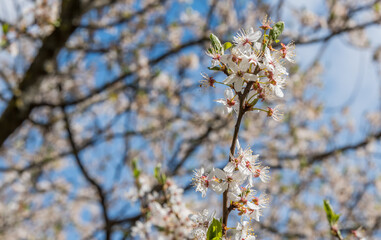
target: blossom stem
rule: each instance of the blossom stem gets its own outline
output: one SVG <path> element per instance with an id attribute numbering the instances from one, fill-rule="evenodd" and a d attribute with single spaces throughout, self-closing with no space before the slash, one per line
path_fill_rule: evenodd
<path id="1" fill-rule="evenodd" d="M 268 112 L 268 110 L 266 110 L 259 108 L 253 108 L 253 110 L 257 110 L 265 112 Z"/>
<path id="2" fill-rule="evenodd" d="M 249 82 L 246 87 L 243 94 L 238 93 L 239 99 L 240 97 L 240 102 L 239 111 L 237 119 L 234 130 L 233 137 L 230 149 L 229 162 L 232 161 L 232 155 L 233 157 L 235 152 L 236 140 L 237 140 L 240 127 L 243 116 L 247 110 L 244 106 L 244 100 L 249 92 L 254 82 Z M 223 216 L 222 221 L 224 228 L 223 226 L 223 235 L 225 235 L 226 231 L 224 227 L 228 227 L 227 226 L 227 223 L 229 214 L 231 210 L 229 212 L 228 205 L 228 198 L 227 194 L 229 188 L 228 187 L 223 194 Z"/>
<path id="3" fill-rule="evenodd" d="M 232 158 L 231 156 L 234 156 L 236 140 L 237 140 L 239 130 L 242 118 L 244 114 L 244 110 L 242 105 L 242 101 L 240 101 L 240 105 L 238 117 L 236 122 L 231 147 L 230 149 L 229 162 L 233 159 Z M 223 226 L 227 226 L 227 222 L 229 213 L 230 212 L 228 209 L 228 196 L 227 198 L 228 188 L 223 194 Z M 225 228 L 223 228 L 223 234 L 225 234 Z"/>

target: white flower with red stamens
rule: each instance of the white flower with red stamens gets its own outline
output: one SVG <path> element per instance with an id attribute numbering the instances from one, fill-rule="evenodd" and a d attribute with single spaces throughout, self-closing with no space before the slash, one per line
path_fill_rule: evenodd
<path id="1" fill-rule="evenodd" d="M 247 31 L 246 31 L 243 29 L 239 30 L 239 31 L 235 37 L 233 37 L 233 41 L 237 46 L 243 50 L 247 50 L 251 49 L 251 48 L 255 42 L 256 42 L 261 38 L 262 34 L 260 31 L 255 31 L 253 30 L 255 29 L 251 28 Z"/>
<path id="2" fill-rule="evenodd" d="M 223 170 L 216 168 L 218 169 L 213 169 L 212 173 L 211 171 L 211 176 L 213 176 L 210 182 L 210 187 L 211 185 L 212 190 L 219 194 L 224 193 L 229 187 L 229 191 L 234 192 L 240 192 L 239 186 L 245 181 L 245 176 L 240 173 L 241 172 L 228 173 L 223 171 Z"/>
<path id="3" fill-rule="evenodd" d="M 242 223 L 238 223 L 237 226 L 234 231 L 234 235 L 233 239 L 236 240 L 254 240 L 256 239 L 255 236 L 249 233 L 250 222 L 248 221 L 242 221 Z"/>
<path id="4" fill-rule="evenodd" d="M 224 60 L 222 58 L 222 62 L 229 67 L 232 72 L 223 82 L 225 84 L 230 85 L 228 84 L 233 84 L 234 88 L 237 92 L 240 92 L 245 81 L 254 81 L 258 78 L 254 74 L 248 73 L 249 68 L 251 64 L 246 56 L 242 56 L 242 57 L 238 62 L 234 61 L 234 58 Z"/>
<path id="5" fill-rule="evenodd" d="M 204 168 L 200 168 L 202 169 L 196 169 L 194 172 L 193 184 L 196 188 L 195 192 L 196 191 L 201 192 L 203 198 L 204 197 L 205 197 L 207 190 L 209 186 L 209 179 L 207 174 L 205 173 Z"/>
<path id="6" fill-rule="evenodd" d="M 217 51 L 211 46 L 206 52 L 205 50 L 205 54 L 212 58 L 212 67 L 217 66 L 220 64 L 221 58 L 224 54 L 223 48 L 222 47 L 221 51 Z"/>
<path id="7" fill-rule="evenodd" d="M 228 199 L 234 202 L 240 203 L 241 204 L 246 205 L 250 208 L 261 208 L 253 203 L 255 202 L 251 202 L 251 198 L 252 200 L 254 196 L 256 191 L 249 188 L 245 188 L 241 187 L 240 192 L 229 192 L 228 195 Z"/>
<path id="8" fill-rule="evenodd" d="M 216 81 L 213 77 L 209 76 L 207 75 L 209 74 L 202 73 L 201 74 L 203 78 L 204 79 L 199 82 L 201 83 L 200 87 L 206 87 L 204 88 L 211 87 L 216 87 L 213 85 L 217 82 Z"/>
<path id="9" fill-rule="evenodd" d="M 285 46 L 282 42 L 281 44 L 282 48 L 280 49 L 280 53 L 282 58 L 285 59 L 290 62 L 294 63 L 295 61 L 294 59 L 295 55 L 295 46 L 292 42 L 286 45 Z"/>
<path id="10" fill-rule="evenodd" d="M 191 233 L 191 237 L 195 239 L 204 239 L 206 238 L 206 234 L 210 223 L 213 219 L 215 215 L 215 213 L 209 215 L 209 213 L 207 209 L 204 209 L 201 213 L 193 214 L 190 215 L 189 218 L 193 223 L 192 225 L 193 229 Z"/>
<path id="11" fill-rule="evenodd" d="M 266 208 L 268 207 L 269 199 L 267 196 L 267 194 L 260 194 L 260 196 L 258 197 L 253 197 L 251 201 L 257 206 L 260 208 Z"/>
<path id="12" fill-rule="evenodd" d="M 259 209 L 252 208 L 254 209 L 248 209 L 248 210 L 245 215 L 249 218 L 252 219 L 253 219 L 259 222 L 260 216 L 262 216 L 262 209 L 258 208 Z"/>
<path id="13" fill-rule="evenodd" d="M 267 114 L 268 117 L 272 117 L 275 121 L 281 121 L 283 118 L 283 114 L 279 109 L 279 105 L 274 108 L 272 108 L 268 107 Z"/>
<path id="14" fill-rule="evenodd" d="M 288 75 L 286 68 L 280 63 L 283 61 L 279 61 L 282 59 L 277 55 L 279 54 L 272 54 L 271 50 L 268 48 L 266 48 L 264 52 L 263 62 L 261 65 L 261 67 L 264 71 L 269 72 L 269 71 L 273 73 L 275 75 L 280 75 L 285 74 L 283 75 Z"/>
<path id="15" fill-rule="evenodd" d="M 224 93 L 225 97 L 225 99 L 220 99 L 216 100 L 216 102 L 221 103 L 225 106 L 223 113 L 226 114 L 230 114 L 233 110 L 236 112 L 238 112 L 239 104 L 238 96 L 235 100 L 235 96 L 233 92 L 229 87 L 228 89 L 226 89 Z"/>
<path id="16" fill-rule="evenodd" d="M 253 176 L 256 178 L 260 178 L 262 182 L 266 183 L 270 180 L 269 171 L 270 167 L 266 166 L 262 168 L 259 167 L 254 171 Z"/>

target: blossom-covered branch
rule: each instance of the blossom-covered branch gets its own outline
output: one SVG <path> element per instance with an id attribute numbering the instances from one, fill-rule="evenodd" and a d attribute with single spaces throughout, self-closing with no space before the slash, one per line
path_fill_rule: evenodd
<path id="1" fill-rule="evenodd" d="M 268 206 L 269 200 L 266 194 L 257 195 L 257 191 L 253 189 L 254 179 L 259 178 L 264 184 L 269 181 L 269 168 L 261 165 L 258 159 L 259 155 L 254 155 L 249 148 L 245 149 L 241 148 L 238 138 L 240 126 L 245 113 L 252 111 L 264 112 L 275 120 L 280 120 L 280 114 L 277 107 L 271 108 L 265 104 L 276 98 L 283 98 L 283 90 L 288 73 L 284 65 L 285 61 L 294 62 L 294 45 L 291 43 L 287 45 L 281 43 L 281 48 L 277 50 L 273 48 L 273 44 L 279 42 L 279 38 L 284 28 L 284 22 L 279 22 L 273 25 L 266 19 L 261 27 L 263 33 L 252 28 L 247 30 L 241 29 L 234 38 L 233 43 L 227 42 L 222 44 L 216 35 L 210 34 L 211 45 L 206 54 L 213 59 L 211 70 L 223 72 L 227 77 L 221 83 L 206 74 L 202 74 L 204 79 L 202 86 L 208 87 L 218 83 L 228 87 L 225 91 L 225 98 L 216 101 L 224 105 L 223 113 L 236 115 L 237 117 L 227 164 L 223 169 L 215 168 L 208 172 L 203 168 L 196 170 L 193 181 L 197 191 L 201 192 L 204 198 L 209 188 L 219 194 L 223 194 L 222 218 L 220 223 L 209 218 L 209 224 L 204 224 L 193 233 L 194 239 L 216 239 L 226 238 L 228 230 L 233 230 L 234 239 L 255 239 L 254 235 L 249 228 L 252 219 L 259 221 L 263 209 Z M 228 227 L 228 216 L 235 209 L 242 218 L 235 228 Z M 206 217 L 205 209 L 201 217 Z M 222 231 L 213 231 L 216 227 Z M 226 51 L 230 49 L 230 55 Z"/>

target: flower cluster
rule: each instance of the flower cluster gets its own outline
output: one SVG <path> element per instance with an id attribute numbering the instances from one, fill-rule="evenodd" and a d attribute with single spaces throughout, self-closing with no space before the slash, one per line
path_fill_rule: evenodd
<path id="1" fill-rule="evenodd" d="M 197 191 L 201 192 L 204 198 L 208 189 L 212 190 L 219 194 L 221 194 L 227 191 L 228 201 L 230 204 L 229 209 L 233 210 L 237 210 L 239 215 L 242 216 L 242 221 L 235 229 L 235 235 L 237 239 L 251 239 L 243 237 L 248 235 L 248 228 L 244 227 L 249 224 L 249 220 L 254 219 L 258 222 L 263 209 L 268 206 L 268 199 L 265 193 L 258 196 L 253 188 L 254 184 L 254 179 L 258 179 L 265 183 L 269 182 L 269 167 L 262 167 L 258 159 L 258 155 L 253 155 L 251 150 L 248 148 L 244 150 L 241 148 L 238 139 L 236 143 L 237 149 L 237 156 L 231 156 L 231 160 L 223 169 L 223 170 L 216 168 L 207 173 L 203 168 L 195 170 L 193 181 Z M 208 216 L 206 211 L 199 215 L 199 219 L 203 219 L 201 225 L 194 229 L 193 236 L 197 239 L 204 239 L 210 222 L 214 216 Z M 236 230 L 241 229 L 240 232 Z"/>
<path id="2" fill-rule="evenodd" d="M 279 42 L 278 38 L 284 27 L 283 22 L 280 22 L 271 27 L 265 24 L 260 28 L 264 29 L 264 34 L 260 31 L 254 31 L 252 27 L 248 31 L 242 30 L 234 37 L 234 45 L 229 42 L 222 45 L 216 36 L 211 35 L 212 46 L 205 53 L 212 58 L 212 65 L 211 70 L 220 71 L 224 72 L 227 77 L 221 82 L 216 81 L 213 77 L 203 74 L 202 86 L 213 86 L 216 82 L 230 87 L 225 90 L 225 98 L 216 101 L 225 105 L 224 113 L 238 112 L 240 104 L 245 107 L 246 111 L 258 110 L 266 112 L 268 116 L 278 121 L 282 118 L 280 112 L 268 107 L 263 109 L 255 107 L 259 100 L 263 101 L 278 98 L 282 98 L 284 95 L 283 91 L 288 73 L 284 65 L 287 62 L 294 62 L 295 48 L 293 43 L 286 44 L 280 43 L 280 49 L 276 50 L 271 44 Z M 266 31 L 270 28 L 271 29 L 268 35 Z M 230 54 L 225 53 L 230 48 Z"/>
<path id="3" fill-rule="evenodd" d="M 141 239 L 152 239 L 151 236 L 156 236 L 160 239 L 186 239 L 186 237 L 190 235 L 193 225 L 189 217 L 191 212 L 189 211 L 183 198 L 183 189 L 177 186 L 173 180 L 166 177 L 166 175 L 160 172 L 160 167 L 156 167 L 155 170 L 154 176 L 144 174 L 137 166 L 137 163 L 133 163 L 133 168 L 134 176 L 137 187 L 136 194 L 141 206 L 143 215 L 143 219 L 136 222 L 136 223 L 132 228 L 132 235 L 138 237 Z"/>
<path id="4" fill-rule="evenodd" d="M 140 236 L 142 240 L 146 238 L 152 230 L 152 226 L 153 226 L 160 231 L 156 235 L 164 237 L 161 239 L 185 239 L 190 234 L 190 230 L 192 227 L 191 222 L 189 219 L 190 212 L 185 205 L 183 198 L 183 189 L 178 187 L 172 180 L 167 179 L 161 192 L 154 191 L 147 195 L 148 204 L 147 209 L 149 213 L 148 218 L 144 222 L 138 221 L 132 229 L 132 234 L 135 236 Z"/>
<path id="5" fill-rule="evenodd" d="M 223 215 L 221 221 L 217 220 L 205 210 L 197 215 L 192 215 L 191 219 L 194 223 L 192 234 L 193 239 L 225 239 L 229 236 L 236 240 L 255 240 L 250 224 L 252 220 L 259 221 L 263 209 L 268 206 L 269 200 L 266 194 L 258 194 L 253 188 L 255 178 L 266 184 L 269 180 L 269 167 L 261 165 L 258 159 L 258 155 L 254 155 L 250 148 L 242 149 L 238 140 L 238 134 L 241 121 L 244 114 L 249 111 L 261 111 L 265 112 L 276 121 L 280 120 L 282 115 L 277 106 L 273 108 L 266 106 L 256 106 L 259 102 L 264 104 L 273 99 L 285 97 L 283 91 L 288 73 L 285 66 L 285 62 L 294 62 L 294 47 L 292 43 L 286 45 L 281 42 L 278 50 L 274 49 L 273 44 L 279 44 L 278 39 L 284 28 L 284 22 L 279 22 L 270 27 L 270 22 L 266 20 L 261 27 L 263 33 L 252 28 L 246 31 L 241 29 L 234 38 L 233 43 L 227 42 L 222 45 L 219 39 L 214 35 L 210 34 L 211 46 L 205 53 L 212 58 L 212 66 L 208 69 L 223 72 L 227 77 L 221 82 L 203 73 L 202 87 L 213 86 L 217 83 L 228 87 L 225 91 L 225 97 L 216 101 L 224 105 L 224 114 L 236 113 L 237 119 L 228 163 L 223 169 L 213 168 L 210 172 L 206 172 L 203 168 L 195 170 L 193 181 L 196 191 L 200 192 L 205 198 L 208 188 L 219 194 L 223 194 Z M 237 211 L 242 220 L 233 228 L 227 228 L 228 218 L 231 211 Z M 230 49 L 230 53 L 225 52 Z"/>

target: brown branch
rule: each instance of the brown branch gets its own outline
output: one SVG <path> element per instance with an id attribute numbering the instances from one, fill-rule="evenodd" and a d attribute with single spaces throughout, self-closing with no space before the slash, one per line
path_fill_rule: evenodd
<path id="1" fill-rule="evenodd" d="M 62 108 L 62 110 L 64 117 L 65 126 L 68 138 L 76 163 L 87 182 L 96 190 L 101 206 L 103 215 L 104 225 L 104 229 L 106 236 L 106 240 L 110 240 L 111 238 L 112 231 L 112 227 L 108 214 L 108 207 L 106 197 L 106 195 L 103 189 L 99 183 L 93 178 L 90 175 L 83 164 L 81 158 L 80 160 L 79 152 L 76 145 L 72 131 L 71 132 L 70 122 L 66 112 L 64 108 Z"/>
<path id="2" fill-rule="evenodd" d="M 33 94 L 33 90 L 37 89 L 41 83 L 43 78 L 49 74 L 46 69 L 46 65 L 55 60 L 56 57 L 76 28 L 73 23 L 73 21 L 78 19 L 82 14 L 79 1 L 73 0 L 69 0 L 65 1 L 62 1 L 61 12 L 60 16 L 61 22 L 60 26 L 56 27 L 50 35 L 43 40 L 42 45 L 20 84 L 18 88 L 22 94 L 13 96 L 0 118 L 0 124 L 2 131 L 0 131 L 0 148 L 5 141 L 28 117 L 32 109 L 29 102 L 23 100 L 23 96 Z"/>
<path id="3" fill-rule="evenodd" d="M 210 124 L 205 132 L 197 138 L 191 139 L 186 140 L 187 143 L 192 143 L 192 144 L 187 150 L 184 155 L 173 168 L 173 170 L 167 175 L 172 176 L 176 175 L 181 168 L 189 158 L 198 148 L 209 136 L 212 132 L 222 128 L 222 127 L 226 126 L 226 121 L 221 121 L 218 125 L 214 126 Z M 170 165 L 175 162 L 175 154 L 172 160 L 171 158 Z M 214 119 L 213 122 L 217 120 L 219 119 Z"/>
<path id="4" fill-rule="evenodd" d="M 34 103 L 30 106 L 35 107 L 47 106 L 52 107 L 63 107 L 75 105 L 85 101 L 93 97 L 98 94 L 99 94 L 121 82 L 126 78 L 133 75 L 133 72 L 125 72 L 111 81 L 108 82 L 101 86 L 90 91 L 88 95 L 73 100 L 62 102 L 57 104 L 53 104 L 48 102 L 44 102 Z M 205 36 L 198 39 L 192 40 L 179 46 L 169 50 L 156 58 L 151 59 L 148 64 L 152 66 L 157 64 L 171 56 L 176 54 L 182 50 L 189 47 L 201 44 L 209 39 Z M 135 82 L 131 84 L 126 84 L 123 88 L 131 88 L 137 90 L 137 86 Z"/>
<path id="5" fill-rule="evenodd" d="M 245 107 L 245 99 L 251 88 L 254 83 L 255 82 L 249 82 L 246 87 L 244 91 L 244 93 L 236 93 L 238 94 L 240 103 L 238 116 L 237 119 L 235 126 L 231 145 L 230 150 L 229 158 L 229 162 L 232 161 L 232 156 L 234 156 L 235 151 L 235 147 L 239 132 L 240 126 L 243 116 L 247 110 Z M 228 188 L 223 194 L 223 211 L 222 223 L 224 227 L 223 228 L 223 236 L 226 232 L 226 230 L 228 218 L 230 211 L 229 211 L 227 206 L 228 202 L 228 198 L 227 194 L 228 192 Z"/>
<path id="6" fill-rule="evenodd" d="M 336 36 L 344 33 L 362 29 L 373 25 L 380 24 L 381 20 L 381 18 L 378 18 L 378 19 L 360 24 L 352 27 L 345 27 L 341 29 L 334 31 L 327 35 L 323 37 L 319 37 L 303 41 L 304 40 L 298 39 L 293 42 L 298 45 L 304 45 L 327 41 Z"/>
<path id="7" fill-rule="evenodd" d="M 277 156 L 278 160 L 297 160 L 302 158 L 307 159 L 307 164 L 308 166 L 318 162 L 322 161 L 327 158 L 339 153 L 351 150 L 355 150 L 364 147 L 369 144 L 372 140 L 377 140 L 381 139 L 381 131 L 378 132 L 373 134 L 371 134 L 368 136 L 363 140 L 355 144 L 350 144 L 340 147 L 333 149 L 332 150 L 320 153 L 315 153 L 310 155 L 302 154 L 298 154 L 294 156 Z M 274 169 L 279 169 L 284 167 L 280 164 L 276 164 L 278 165 L 275 165 L 269 166 Z"/>
<path id="8" fill-rule="evenodd" d="M 167 1 L 165 0 L 159 0 L 159 1 L 151 3 L 146 6 L 140 10 L 137 11 L 125 17 L 122 17 L 119 19 L 109 23 L 101 25 L 97 24 L 90 24 L 84 25 L 80 24 L 76 27 L 83 28 L 84 28 L 92 30 L 96 30 L 108 28 L 113 27 L 117 25 L 124 24 L 136 17 L 143 15 L 148 12 L 159 6 L 161 6 Z"/>

